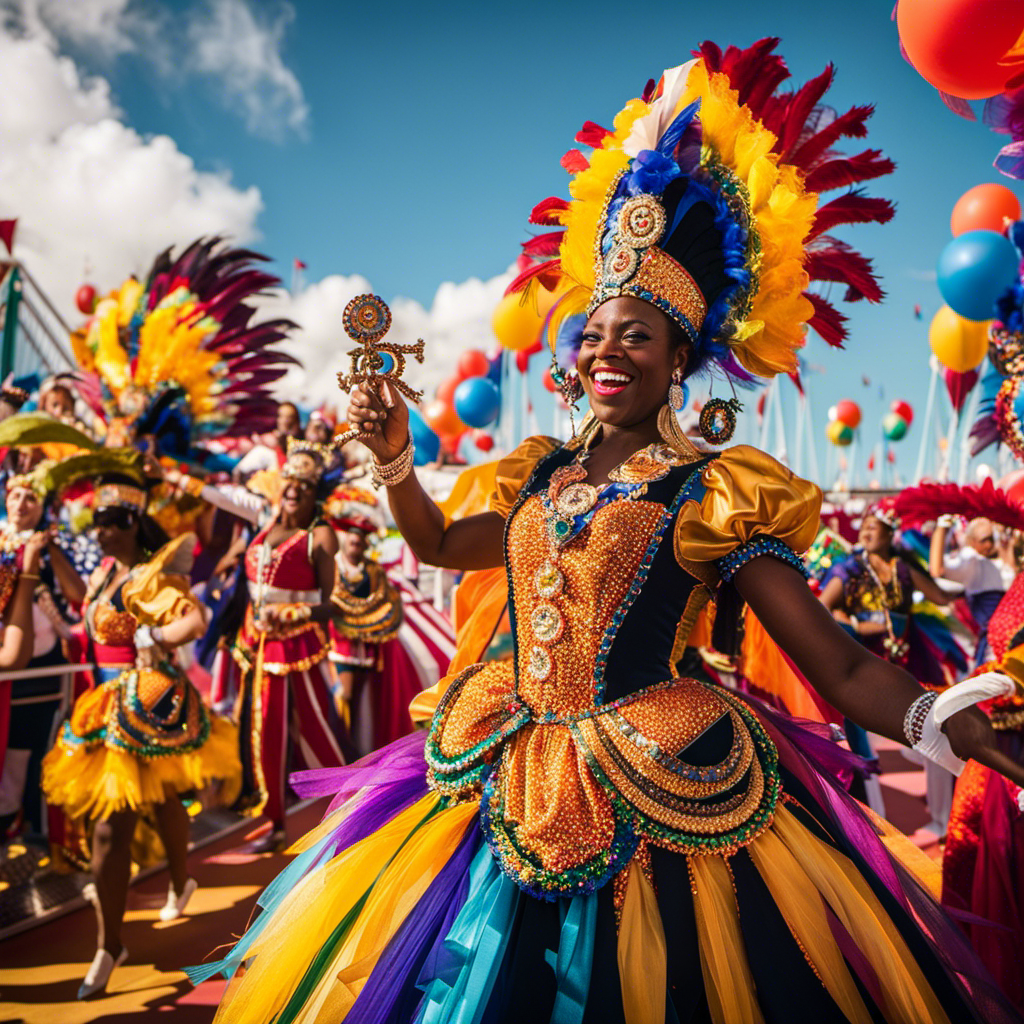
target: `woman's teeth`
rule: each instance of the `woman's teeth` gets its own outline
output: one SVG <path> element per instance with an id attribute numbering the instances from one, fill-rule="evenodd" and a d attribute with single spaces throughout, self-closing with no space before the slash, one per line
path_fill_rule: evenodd
<path id="1" fill-rule="evenodd" d="M 604 396 L 617 394 L 626 388 L 633 379 L 631 375 L 620 372 L 608 370 L 599 370 L 590 374 L 596 392 Z"/>

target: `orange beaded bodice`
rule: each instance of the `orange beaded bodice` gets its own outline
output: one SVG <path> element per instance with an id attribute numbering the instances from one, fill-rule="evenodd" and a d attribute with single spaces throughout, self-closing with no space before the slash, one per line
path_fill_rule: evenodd
<path id="1" fill-rule="evenodd" d="M 786 539 L 810 544 L 817 521 L 816 491 L 761 455 L 765 465 L 740 466 L 736 457 L 645 450 L 623 465 L 600 492 L 587 483 L 572 449 L 558 448 L 541 457 L 507 506 L 505 543 L 510 615 L 515 643 L 515 660 L 472 666 L 455 678 L 437 706 L 426 748 L 431 786 L 453 801 L 480 797 L 486 836 L 504 871 L 526 890 L 546 898 L 593 890 L 613 876 L 643 841 L 690 853 L 720 852 L 746 844 L 770 824 L 780 785 L 775 747 L 747 706 L 723 689 L 678 676 L 675 667 L 700 608 L 747 558 L 767 554 L 800 564 Z M 709 524 L 710 511 L 727 489 L 749 510 L 732 508 Z M 788 511 L 767 513 L 767 505 L 782 501 Z"/>

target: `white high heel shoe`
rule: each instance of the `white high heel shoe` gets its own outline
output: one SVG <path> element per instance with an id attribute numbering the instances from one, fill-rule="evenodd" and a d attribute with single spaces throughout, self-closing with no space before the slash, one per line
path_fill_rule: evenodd
<path id="1" fill-rule="evenodd" d="M 97 950 L 89 969 L 78 991 L 77 1000 L 84 1000 L 104 991 L 110 976 L 115 967 L 122 965 L 127 960 L 128 954 L 127 948 L 123 947 L 116 959 L 103 948 Z"/>
<path id="2" fill-rule="evenodd" d="M 181 916 L 192 896 L 198 888 L 198 882 L 190 877 L 186 882 L 181 895 L 175 893 L 173 883 L 169 883 L 167 900 L 159 915 L 160 920 L 165 922 L 174 920 Z"/>

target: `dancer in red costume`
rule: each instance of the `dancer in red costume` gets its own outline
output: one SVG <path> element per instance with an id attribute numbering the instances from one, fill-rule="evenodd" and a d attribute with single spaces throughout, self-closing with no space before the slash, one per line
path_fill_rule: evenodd
<path id="1" fill-rule="evenodd" d="M 271 850 L 285 844 L 285 780 L 290 769 L 340 766 L 347 760 L 342 752 L 348 741 L 332 699 L 325 664 L 330 649 L 326 624 L 333 613 L 331 594 L 334 587 L 337 544 L 333 529 L 321 520 L 317 492 L 323 469 L 321 456 L 308 442 L 297 442 L 281 471 L 284 483 L 278 514 L 255 538 L 244 556 L 251 600 L 243 626 L 233 648 L 233 672 L 238 673 L 238 715 L 243 766 L 253 814 L 267 814 L 273 830 L 261 845 Z"/>
<path id="2" fill-rule="evenodd" d="M 964 925 L 978 954 L 1017 1007 L 1024 1013 L 1024 976 L 1021 969 L 1024 953 L 1024 819 L 1020 802 L 1023 791 L 1007 779 L 971 759 L 956 784 L 943 862 L 942 903 L 955 910 L 966 910 L 995 924 L 973 923 Z M 1024 679 L 1024 576 L 1018 575 L 988 622 L 988 642 L 994 661 L 978 671 L 1002 670 L 1019 681 Z M 1001 751 L 1019 763 L 1024 762 L 1024 698 L 1019 695 L 989 701 L 984 707 L 990 716 Z"/>

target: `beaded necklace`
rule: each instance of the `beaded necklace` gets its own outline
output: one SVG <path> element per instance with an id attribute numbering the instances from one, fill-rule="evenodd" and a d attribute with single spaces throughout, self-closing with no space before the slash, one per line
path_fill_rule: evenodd
<path id="1" fill-rule="evenodd" d="M 883 646 L 894 662 L 902 662 L 909 653 L 909 643 L 897 637 L 892 622 L 887 600 L 887 587 L 882 582 L 871 562 L 870 555 L 864 551 L 862 561 L 873 583 L 879 594 L 885 624 L 888 635 L 883 639 Z M 897 556 L 893 556 L 889 564 L 890 574 L 890 582 L 895 600 L 899 599 L 901 592 L 897 571 Z"/>

